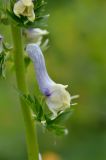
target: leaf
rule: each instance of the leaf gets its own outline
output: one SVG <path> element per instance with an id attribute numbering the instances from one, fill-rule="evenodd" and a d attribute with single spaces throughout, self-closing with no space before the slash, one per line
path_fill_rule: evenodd
<path id="1" fill-rule="evenodd" d="M 25 101 L 28 105 L 30 105 L 33 112 L 36 116 L 36 120 L 41 121 L 41 120 L 43 116 L 43 112 L 42 107 L 38 100 L 35 96 L 33 97 L 28 94 L 29 95 L 26 95 L 21 92 L 19 92 L 19 94 Z"/>
<path id="2" fill-rule="evenodd" d="M 54 125 L 48 125 L 47 128 L 48 130 L 59 136 L 66 135 L 68 132 L 66 128 L 64 126 L 58 125 L 52 124 Z"/>
<path id="3" fill-rule="evenodd" d="M 37 117 L 40 121 L 42 119 L 43 113 L 42 107 L 37 98 L 34 96 L 34 106 L 36 109 L 37 115 Z"/>
<path id="4" fill-rule="evenodd" d="M 24 57 L 25 67 L 27 68 L 29 65 L 31 61 L 29 57 Z"/>
<path id="5" fill-rule="evenodd" d="M 0 77 L 1 77 L 5 78 L 5 58 L 6 56 L 4 51 L 3 50 L 0 54 Z"/>
<path id="6" fill-rule="evenodd" d="M 55 119 L 50 122 L 51 123 L 60 124 L 61 123 L 65 123 L 70 117 L 73 113 L 74 110 L 73 109 L 69 109 L 59 114 Z"/>
<path id="7" fill-rule="evenodd" d="M 67 109 L 67 110 L 63 112 L 58 114 L 58 116 L 54 119 L 53 120 L 51 119 L 49 114 L 45 113 L 47 114 L 45 114 L 42 108 L 42 106 L 39 101 L 36 97 L 37 96 L 33 96 L 33 98 L 30 94 L 26 95 L 22 93 L 19 92 L 20 96 L 24 99 L 27 104 L 28 102 L 28 106 L 29 104 L 35 116 L 34 119 L 39 122 L 41 122 L 39 123 L 49 131 L 59 136 L 61 135 L 65 135 L 69 132 L 68 131 L 63 125 L 60 124 L 65 123 L 66 120 L 72 115 L 73 111 L 73 109 Z"/>
<path id="8" fill-rule="evenodd" d="M 46 121 L 47 125 L 50 125 L 52 120 L 51 120 L 49 116 L 45 114 L 44 116 Z"/>
<path id="9" fill-rule="evenodd" d="M 36 9 L 37 8 L 38 8 L 45 3 L 44 0 L 37 0 L 33 2 Z"/>
<path id="10" fill-rule="evenodd" d="M 12 11 L 14 6 L 14 5 L 16 1 L 17 0 L 10 0 L 10 5 Z"/>
<path id="11" fill-rule="evenodd" d="M 59 114 L 55 119 L 51 120 L 49 115 L 45 115 L 46 124 L 46 128 L 50 131 L 57 135 L 66 135 L 68 133 L 67 129 L 63 126 L 60 124 L 65 123 L 66 120 L 69 119 L 69 118 L 72 114 L 73 113 L 73 109 L 68 109 L 64 112 Z"/>
<path id="12" fill-rule="evenodd" d="M 8 10 L 7 9 L 7 14 L 9 17 L 11 22 L 12 21 L 15 25 L 19 25 L 20 21 L 20 18 L 19 18 L 13 14 L 13 13 Z M 22 23 L 22 22 L 21 21 L 21 23 Z"/>
<path id="13" fill-rule="evenodd" d="M 37 17 L 41 15 L 43 15 L 44 10 L 45 12 L 45 7 L 47 3 L 45 2 L 43 3 L 34 9 L 35 12 Z"/>
<path id="14" fill-rule="evenodd" d="M 9 25 L 9 23 L 6 10 L 5 9 L 1 9 L 0 7 L 0 23 L 3 23 L 5 25 Z"/>
<path id="15" fill-rule="evenodd" d="M 47 27 L 47 23 L 49 15 L 43 15 L 45 16 L 36 17 L 35 21 L 32 23 L 33 22 L 29 22 L 26 24 L 25 25 L 26 28 L 29 28 L 30 25 L 30 28 L 43 28 Z"/>
<path id="16" fill-rule="evenodd" d="M 12 49 L 11 45 L 10 47 L 9 44 L 3 42 L 2 45 L 3 43 L 3 48 L 5 51 L 6 52 L 13 50 Z"/>

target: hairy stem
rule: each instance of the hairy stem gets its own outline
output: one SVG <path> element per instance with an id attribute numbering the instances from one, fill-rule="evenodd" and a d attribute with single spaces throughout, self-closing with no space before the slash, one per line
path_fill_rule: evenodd
<path id="1" fill-rule="evenodd" d="M 12 33 L 14 49 L 14 60 L 16 72 L 16 77 L 18 89 L 24 93 L 25 94 L 29 93 L 28 92 L 26 83 L 25 74 L 24 57 L 23 53 L 24 53 L 22 40 L 21 29 L 17 27 L 12 25 L 11 27 L 12 29 Z M 38 148 L 37 137 L 36 133 L 35 126 L 33 119 L 32 119 L 30 107 L 26 104 L 22 98 L 20 98 L 21 106 L 23 114 L 25 124 L 26 134 L 27 145 L 28 153 L 28 160 L 38 160 Z"/>

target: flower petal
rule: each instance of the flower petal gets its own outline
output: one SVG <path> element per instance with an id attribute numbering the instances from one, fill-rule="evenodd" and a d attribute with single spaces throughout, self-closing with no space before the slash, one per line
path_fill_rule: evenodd
<path id="1" fill-rule="evenodd" d="M 35 14 L 33 8 L 33 6 L 30 6 L 28 9 L 28 16 L 27 16 L 29 21 L 33 22 L 35 19 Z"/>
<path id="2" fill-rule="evenodd" d="M 29 56 L 32 60 L 33 61 L 36 73 L 36 77 L 41 91 L 44 95 L 45 94 L 48 92 L 50 94 L 49 88 L 51 87 L 48 87 L 52 85 L 56 83 L 52 80 L 51 79 L 48 74 L 46 68 L 45 61 L 44 57 L 40 48 L 37 44 L 31 43 L 33 44 L 28 44 L 26 48 L 26 50 Z"/>
<path id="3" fill-rule="evenodd" d="M 50 89 L 51 93 L 51 95 L 46 98 L 46 102 L 50 110 L 55 114 L 60 111 L 64 111 L 66 108 L 70 108 L 71 97 L 68 91 L 65 90 L 64 85 L 59 84 L 56 84 L 52 85 Z"/>
<path id="4" fill-rule="evenodd" d="M 26 2 L 30 2 L 32 3 L 28 3 L 28 5 L 26 5 L 24 0 L 21 0 L 17 1 L 14 5 L 14 9 L 13 10 L 15 15 L 19 17 L 21 15 L 26 16 L 27 17 L 29 21 L 33 22 L 35 19 L 34 6 L 32 2 L 32 1 L 28 1 Z"/>
<path id="5" fill-rule="evenodd" d="M 14 5 L 14 9 L 13 10 L 15 15 L 19 17 L 21 14 L 22 16 L 23 11 L 24 13 L 25 7 L 22 1 L 17 1 Z"/>
<path id="6" fill-rule="evenodd" d="M 25 6 L 31 6 L 32 4 L 32 0 L 21 0 Z"/>

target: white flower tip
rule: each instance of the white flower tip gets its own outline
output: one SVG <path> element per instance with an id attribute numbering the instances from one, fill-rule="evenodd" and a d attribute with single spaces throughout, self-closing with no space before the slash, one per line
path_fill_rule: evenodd
<path id="1" fill-rule="evenodd" d="M 71 96 L 71 100 L 74 99 L 76 99 L 80 97 L 80 95 L 73 95 L 75 96 Z"/>
<path id="2" fill-rule="evenodd" d="M 64 88 L 68 88 L 68 85 L 64 85 Z"/>
<path id="3" fill-rule="evenodd" d="M 42 122 L 41 120 L 41 124 L 45 126 L 46 122 L 44 119 Z"/>
<path id="4" fill-rule="evenodd" d="M 32 30 L 34 34 L 35 33 L 37 35 L 41 35 L 41 36 L 49 34 L 50 33 L 46 30 L 43 30 L 39 28 L 36 28 Z"/>
<path id="5" fill-rule="evenodd" d="M 65 135 L 68 135 L 69 131 L 68 133 L 68 129 L 65 129 L 64 132 Z"/>

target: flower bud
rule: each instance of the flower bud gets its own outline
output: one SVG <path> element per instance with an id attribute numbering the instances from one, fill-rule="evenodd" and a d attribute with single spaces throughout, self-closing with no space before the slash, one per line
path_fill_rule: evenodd
<path id="1" fill-rule="evenodd" d="M 14 5 L 14 6 L 13 10 L 15 15 L 19 17 L 20 17 L 20 15 L 27 17 L 29 21 L 33 22 L 35 20 L 34 5 L 32 1 L 33 0 L 18 0 Z"/>

